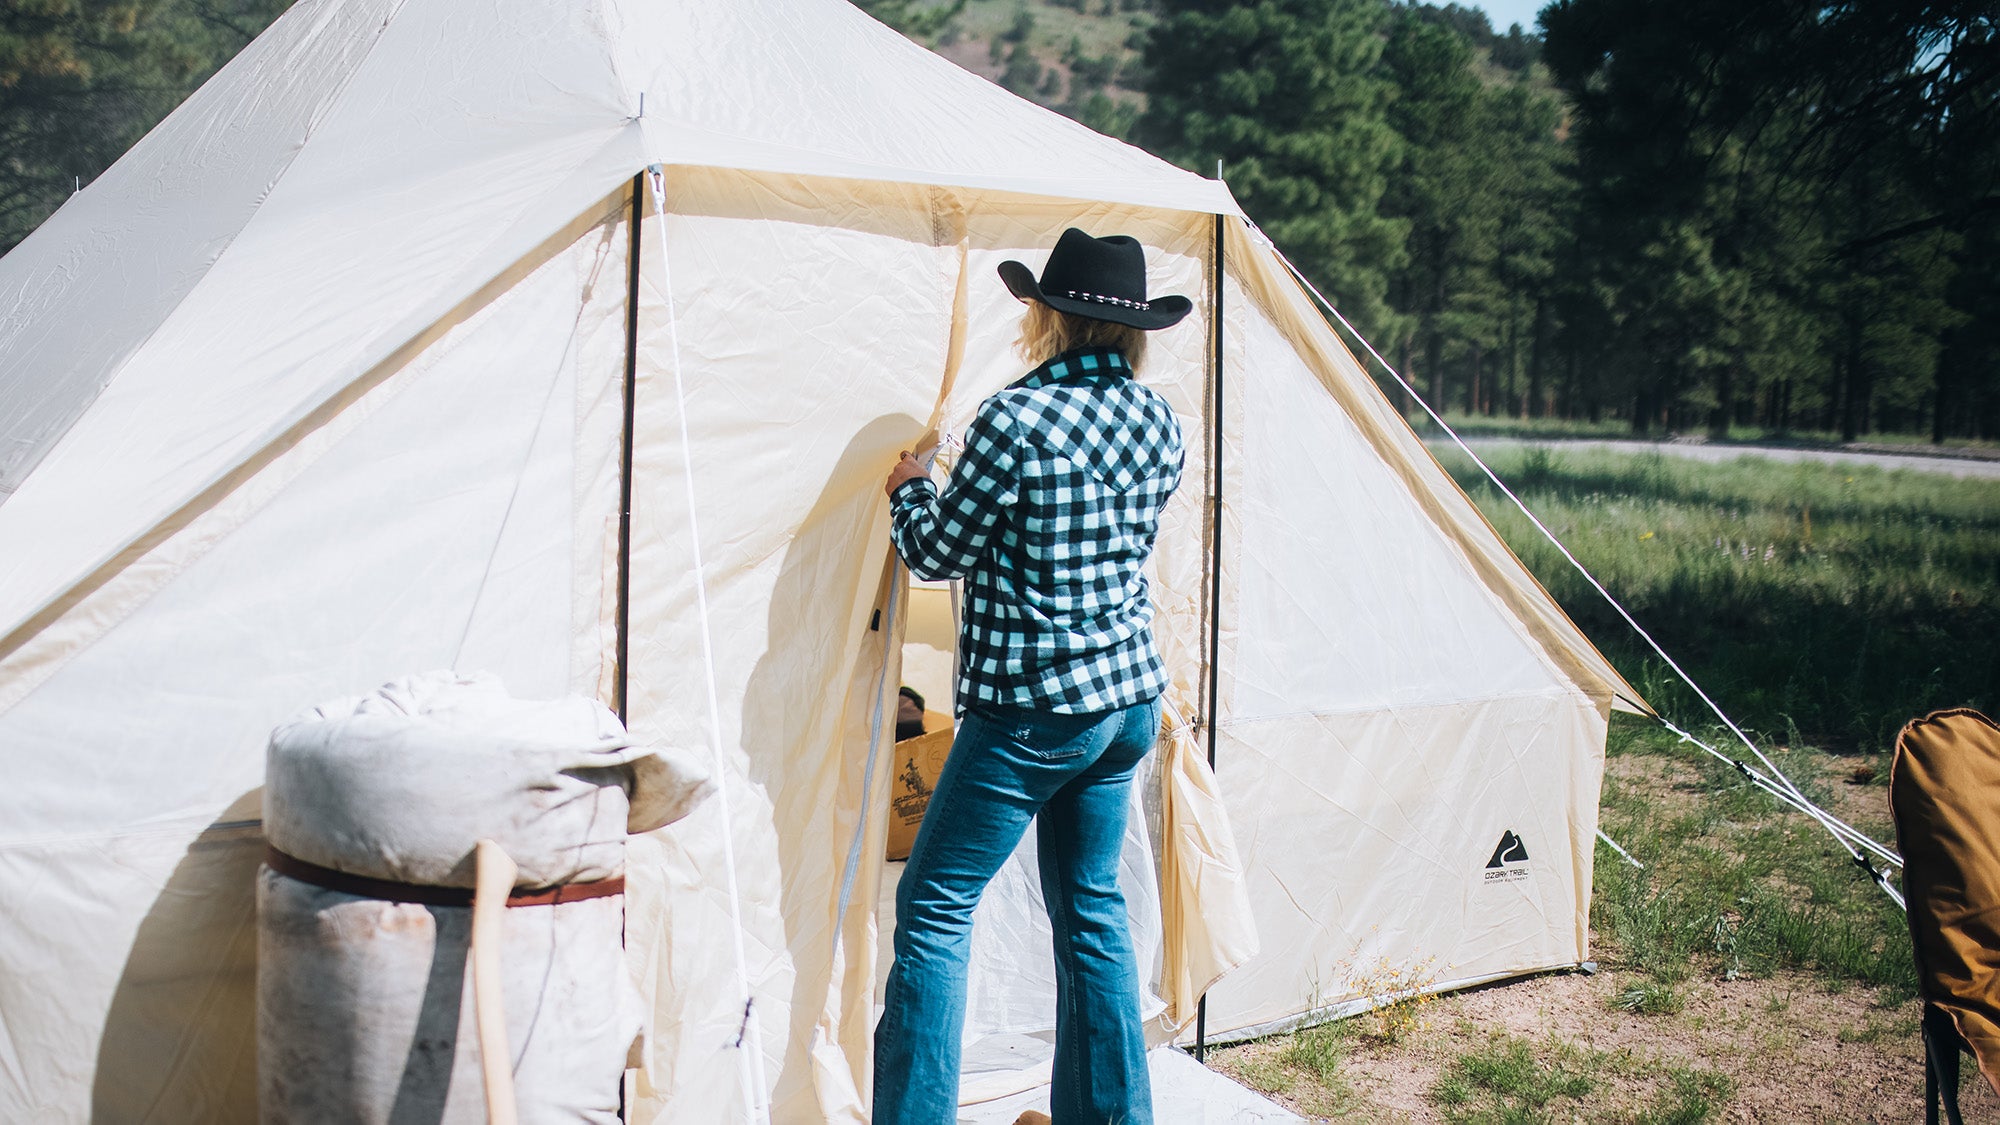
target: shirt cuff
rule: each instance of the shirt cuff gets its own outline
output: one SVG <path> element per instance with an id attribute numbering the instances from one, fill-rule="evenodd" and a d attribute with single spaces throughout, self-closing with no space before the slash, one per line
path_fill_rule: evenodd
<path id="1" fill-rule="evenodd" d="M 929 479 L 919 477 L 906 481 L 895 489 L 890 495 L 892 503 L 899 506 L 907 502 L 924 502 L 935 495 L 935 486 Z M 930 496 L 921 497 L 911 490 L 920 488 Z"/>

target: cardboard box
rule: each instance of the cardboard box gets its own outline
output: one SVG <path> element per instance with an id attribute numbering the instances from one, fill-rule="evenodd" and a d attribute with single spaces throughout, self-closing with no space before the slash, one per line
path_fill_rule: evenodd
<path id="1" fill-rule="evenodd" d="M 954 734 L 951 718 L 927 711 L 926 718 L 927 733 L 894 744 L 893 774 L 888 821 L 886 858 L 891 861 L 907 860 L 949 751 Z"/>

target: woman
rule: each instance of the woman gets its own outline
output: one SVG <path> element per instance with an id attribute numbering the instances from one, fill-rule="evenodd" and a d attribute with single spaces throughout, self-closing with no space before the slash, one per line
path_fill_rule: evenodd
<path id="1" fill-rule="evenodd" d="M 1185 296 L 1146 300 L 1143 248 L 1129 236 L 1094 238 L 1074 228 L 1064 231 L 1038 281 L 1021 262 L 1003 262 L 1000 277 L 1027 306 L 1018 347 L 1034 370 L 982 404 L 965 435 L 965 451 L 941 496 L 908 452 L 888 477 L 895 547 L 914 573 L 926 579 L 964 578 L 957 733 L 898 888 L 895 959 L 876 1036 L 875 1125 L 947 1125 L 955 1120 L 972 910 L 1033 819 L 1037 826 L 1041 879 L 1054 937 L 1058 990 L 1051 1108 L 1054 1125 L 1151 1125 L 1152 1111 L 1139 1006 L 1139 976 L 1117 878 L 1132 776 L 1157 736 L 1157 697 L 1167 681 L 1149 628 L 1153 613 L 1141 568 L 1151 552 L 1160 513 L 1181 478 L 1181 429 L 1163 398 L 1133 380 L 1148 331 L 1174 325 L 1192 308 Z"/>

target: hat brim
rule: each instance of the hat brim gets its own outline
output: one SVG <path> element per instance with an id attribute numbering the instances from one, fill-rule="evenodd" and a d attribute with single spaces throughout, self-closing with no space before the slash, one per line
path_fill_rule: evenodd
<path id="1" fill-rule="evenodd" d="M 1151 299 L 1146 308 L 1131 308 L 1075 299 L 1043 292 L 1035 276 L 1028 266 L 1018 261 L 1006 260 L 998 266 L 999 275 L 1011 293 L 1019 299 L 1040 301 L 1060 311 L 1088 318 L 1122 324 L 1149 331 L 1170 327 L 1185 317 L 1192 310 L 1192 301 L 1185 296 L 1171 295 Z"/>

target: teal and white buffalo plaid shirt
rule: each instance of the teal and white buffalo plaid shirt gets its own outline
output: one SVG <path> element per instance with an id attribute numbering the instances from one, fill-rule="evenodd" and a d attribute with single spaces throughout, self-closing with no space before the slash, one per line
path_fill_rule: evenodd
<path id="1" fill-rule="evenodd" d="M 1025 706 L 1065 713 L 1099 712 L 1151 700 L 1167 682 L 1150 630 L 1153 612 L 1142 567 L 1153 547 L 1160 513 L 1180 481 L 1183 459 L 1181 427 L 1161 396 L 1136 382 L 1122 353 L 1102 347 L 1065 352 L 983 402 L 965 435 L 965 449 L 942 495 L 927 478 L 907 481 L 892 496 L 892 540 L 912 572 L 924 579 L 965 579 L 957 709 L 986 704 Z"/>

